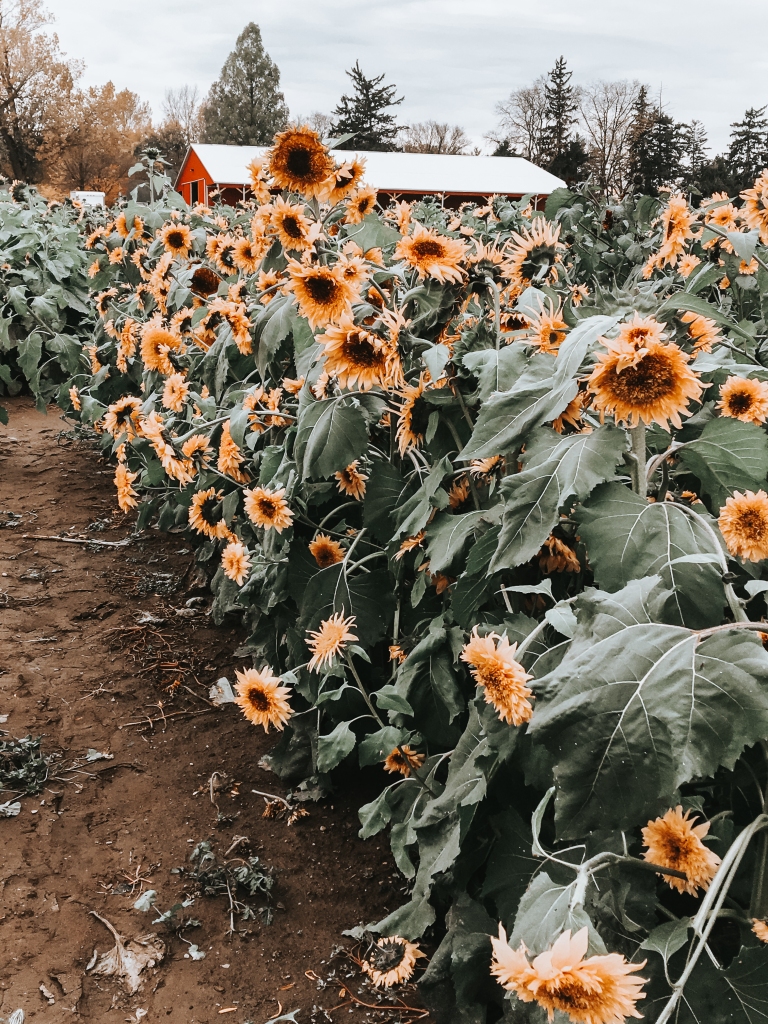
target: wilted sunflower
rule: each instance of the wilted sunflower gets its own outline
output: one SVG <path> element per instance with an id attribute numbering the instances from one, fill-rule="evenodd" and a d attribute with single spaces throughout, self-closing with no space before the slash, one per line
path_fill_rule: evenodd
<path id="1" fill-rule="evenodd" d="M 340 387 L 352 388 L 356 383 L 358 391 L 366 391 L 375 386 L 386 387 L 393 377 L 398 375 L 399 359 L 396 349 L 389 343 L 362 327 L 355 324 L 350 314 L 343 313 L 337 325 L 329 325 L 323 335 L 317 337 L 322 344 L 326 371 L 336 375 Z"/>
<path id="2" fill-rule="evenodd" d="M 541 571 L 545 573 L 560 572 L 578 572 L 582 569 L 580 563 L 571 547 L 558 537 L 551 535 L 544 543 L 538 554 L 538 561 Z"/>
<path id="3" fill-rule="evenodd" d="M 702 841 L 709 831 L 710 822 L 694 825 L 696 818 L 690 820 L 691 810 L 684 812 L 679 804 L 675 809 L 668 810 L 663 816 L 649 822 L 642 830 L 643 844 L 646 848 L 643 854 L 645 860 L 659 866 L 681 871 L 687 875 L 686 880 L 663 874 L 664 881 L 679 892 L 696 895 L 699 888 L 706 892 L 721 862 L 721 858 L 705 845 Z"/>
<path id="4" fill-rule="evenodd" d="M 399 936 L 392 936 L 378 939 L 369 952 L 367 960 L 362 961 L 361 968 L 371 979 L 375 987 L 389 988 L 407 981 L 412 977 L 417 959 L 425 957 L 418 946 Z"/>
<path id="5" fill-rule="evenodd" d="M 358 296 L 344 278 L 341 268 L 318 265 L 308 266 L 289 259 L 290 282 L 285 289 L 294 291 L 301 315 L 307 319 L 313 329 L 339 321 L 343 314 L 350 312 L 350 304 Z"/>
<path id="6" fill-rule="evenodd" d="M 162 403 L 164 407 L 174 412 L 178 413 L 182 411 L 189 391 L 189 385 L 182 374 L 178 373 L 173 373 L 166 379 L 162 396 Z"/>
<path id="7" fill-rule="evenodd" d="M 763 489 L 755 493 L 748 490 L 743 494 L 738 491 L 728 498 L 721 509 L 718 521 L 719 528 L 730 554 L 754 562 L 768 558 L 768 495 Z"/>
<path id="8" fill-rule="evenodd" d="M 194 271 L 190 283 L 190 287 L 193 292 L 197 294 L 205 297 L 216 292 L 222 279 L 210 268 L 200 265 Z"/>
<path id="9" fill-rule="evenodd" d="M 160 237 L 166 250 L 178 258 L 186 259 L 194 243 L 192 232 L 188 226 L 171 222 L 165 225 L 160 232 Z"/>
<path id="10" fill-rule="evenodd" d="M 701 351 L 706 352 L 711 351 L 713 344 L 721 340 L 721 336 L 718 326 L 714 320 L 691 312 L 686 312 L 681 318 L 684 323 L 688 324 L 688 333 L 694 342 L 693 353 L 695 354 Z"/>
<path id="11" fill-rule="evenodd" d="M 276 135 L 274 145 L 267 155 L 269 172 L 277 188 L 298 192 L 308 198 L 321 197 L 328 189 L 329 181 L 334 173 L 334 165 L 317 132 L 306 126 L 290 127 L 285 131 Z"/>
<path id="12" fill-rule="evenodd" d="M 387 772 L 400 774 L 407 778 L 411 776 L 413 770 L 420 768 L 424 763 L 426 755 L 422 753 L 414 751 L 407 743 L 393 749 L 385 759 L 383 766 Z"/>
<path id="13" fill-rule="evenodd" d="M 768 418 L 768 382 L 761 381 L 755 378 L 744 378 L 736 376 L 731 376 L 720 386 L 720 399 L 716 407 L 721 410 L 722 415 L 758 425 L 765 423 Z"/>
<path id="14" fill-rule="evenodd" d="M 403 260 L 416 270 L 419 278 L 431 277 L 443 283 L 449 282 L 462 283 L 462 271 L 460 265 L 466 253 L 466 246 L 464 242 L 441 235 L 434 231 L 416 223 L 411 235 L 402 237 L 395 250 L 394 259 Z"/>
<path id="15" fill-rule="evenodd" d="M 614 415 L 617 422 L 625 422 L 631 427 L 643 422 L 648 425 L 655 422 L 668 431 L 670 422 L 679 429 L 682 425 L 681 414 L 689 414 L 688 404 L 691 400 L 698 401 L 703 390 L 697 376 L 688 366 L 689 356 L 673 343 L 663 344 L 653 332 L 633 322 L 633 337 L 629 333 L 614 340 L 602 340 L 608 352 L 598 356 L 598 362 L 589 379 L 589 387 L 594 396 L 593 403 L 603 419 L 606 413 Z"/>
<path id="16" fill-rule="evenodd" d="M 308 548 L 319 568 L 323 569 L 343 561 L 344 555 L 344 550 L 340 543 L 327 535 L 320 533 L 309 543 Z"/>
<path id="17" fill-rule="evenodd" d="M 248 576 L 251 566 L 249 555 L 245 546 L 241 541 L 233 540 L 227 545 L 222 553 L 221 563 L 225 575 L 239 586 L 243 585 Z"/>
<path id="18" fill-rule="evenodd" d="M 504 989 L 515 993 L 521 1002 L 535 1002 L 547 1011 L 549 1020 L 553 1021 L 555 1010 L 566 1014 L 574 1024 L 622 1024 L 627 1017 L 642 1018 L 636 1007 L 637 1000 L 644 998 L 642 987 L 646 979 L 628 977 L 632 973 L 642 969 L 647 961 L 634 965 L 617 953 L 597 955 L 585 959 L 589 944 L 588 929 L 584 928 L 572 936 L 570 930 L 563 931 L 551 948 L 529 962 L 525 944 L 515 951 L 510 948 L 504 928 L 500 924 L 498 938 L 491 937 L 493 953 L 491 972 Z"/>
<path id="19" fill-rule="evenodd" d="M 255 725 L 262 725 L 266 733 L 271 725 L 281 732 L 290 718 L 292 710 L 287 698 L 291 695 L 291 688 L 280 685 L 280 679 L 272 674 L 270 668 L 266 667 L 260 671 L 250 668 L 236 672 L 235 702 L 241 709 L 248 720 Z"/>
<path id="20" fill-rule="evenodd" d="M 315 241 L 321 229 L 319 224 L 313 224 L 304 215 L 302 207 L 296 204 L 292 204 L 279 197 L 274 202 L 270 223 L 275 232 L 278 239 L 285 250 L 303 251 L 312 249 Z"/>
<path id="21" fill-rule="evenodd" d="M 336 657 L 343 652 L 347 642 L 358 640 L 357 636 L 349 630 L 355 625 L 355 615 L 345 619 L 342 611 L 321 622 L 318 631 L 307 631 L 310 638 L 306 641 L 307 645 L 312 652 L 312 657 L 307 665 L 310 671 L 321 668 L 325 666 L 330 667 Z"/>
<path id="22" fill-rule="evenodd" d="M 347 203 L 345 220 L 351 224 L 358 224 L 362 222 L 365 217 L 374 210 L 377 198 L 377 192 L 375 188 L 368 186 L 363 186 L 355 191 L 350 197 Z"/>
<path id="23" fill-rule="evenodd" d="M 138 493 L 132 488 L 132 484 L 137 478 L 138 474 L 130 472 L 124 462 L 117 464 L 114 480 L 117 492 L 117 498 L 120 509 L 126 513 L 131 509 L 138 505 Z"/>
<path id="24" fill-rule="evenodd" d="M 741 211 L 750 229 L 759 231 L 760 241 L 764 244 L 768 244 L 768 169 L 764 169 L 755 181 L 753 188 L 741 192 L 740 196 L 745 202 Z"/>
<path id="25" fill-rule="evenodd" d="M 484 700 L 495 708 L 501 720 L 517 726 L 530 720 L 534 709 L 528 699 L 533 692 L 525 685 L 532 678 L 514 658 L 518 644 L 510 644 L 506 636 L 491 633 L 481 639 L 475 626 L 469 642 L 462 649 L 461 660 L 472 666 L 471 673 L 477 684 L 484 688 Z"/>
<path id="26" fill-rule="evenodd" d="M 365 159 L 356 158 L 335 167 L 327 183 L 327 190 L 324 197 L 332 206 L 355 190 L 362 181 L 365 168 Z"/>
<path id="27" fill-rule="evenodd" d="M 125 432 L 128 440 L 132 440 L 139 433 L 137 428 L 140 416 L 141 402 L 139 398 L 131 396 L 125 396 L 109 406 L 108 410 L 103 419 L 103 427 L 113 438 L 117 438 Z"/>
<path id="28" fill-rule="evenodd" d="M 189 526 L 210 539 L 222 539 L 229 536 L 230 532 L 222 517 L 222 512 L 219 503 L 223 497 L 223 491 L 217 491 L 214 486 L 206 490 L 196 492 L 193 496 L 188 515 Z"/>
<path id="29" fill-rule="evenodd" d="M 365 496 L 367 475 L 359 470 L 357 460 L 356 460 L 344 469 L 335 473 L 334 476 L 337 481 L 338 490 L 342 493 L 357 500 L 361 500 Z"/>
<path id="30" fill-rule="evenodd" d="M 510 250 L 508 259 L 504 266 L 504 272 L 512 284 L 518 288 L 525 287 L 533 281 L 544 281 L 552 272 L 555 262 L 559 260 L 560 251 L 565 247 L 559 242 L 560 224 L 554 227 L 543 217 L 536 217 L 529 228 L 523 228 L 520 233 L 512 233 L 511 240 L 514 244 Z"/>
<path id="31" fill-rule="evenodd" d="M 400 455 L 403 456 L 409 447 L 419 447 L 425 438 L 431 408 L 423 397 L 424 393 L 428 386 L 427 378 L 422 372 L 417 383 L 413 385 L 405 384 L 398 394 L 402 401 L 398 411 L 398 425 L 396 434 Z"/>
<path id="32" fill-rule="evenodd" d="M 231 421 L 227 420 L 223 425 L 218 454 L 217 468 L 220 473 L 230 477 L 240 483 L 248 483 L 250 478 L 239 469 L 245 459 L 236 443 L 231 436 Z"/>
<path id="33" fill-rule="evenodd" d="M 272 490 L 263 487 L 244 490 L 244 505 L 246 513 L 252 522 L 266 530 L 275 529 L 278 534 L 292 525 L 293 513 L 284 497 L 285 493 L 285 487 Z"/>
<path id="34" fill-rule="evenodd" d="M 142 327 L 140 353 L 146 368 L 167 375 L 174 373 L 175 368 L 170 358 L 170 352 L 182 352 L 184 348 L 184 342 L 179 335 L 172 332 L 163 326 L 158 318 L 153 318 Z"/>

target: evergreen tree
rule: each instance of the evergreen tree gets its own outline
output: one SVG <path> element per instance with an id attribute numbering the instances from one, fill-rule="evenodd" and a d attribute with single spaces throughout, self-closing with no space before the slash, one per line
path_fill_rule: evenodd
<path id="1" fill-rule="evenodd" d="M 700 177 L 702 170 L 707 163 L 708 139 L 705 127 L 702 122 L 694 119 L 685 128 L 683 141 L 685 149 L 685 156 L 687 163 L 687 176 L 690 181 L 694 182 Z"/>
<path id="2" fill-rule="evenodd" d="M 332 134 L 338 137 L 350 133 L 355 133 L 353 138 L 342 144 L 339 148 L 375 151 L 391 151 L 396 149 L 395 140 L 401 128 L 396 122 L 395 114 L 387 109 L 402 104 L 404 97 L 395 100 L 396 85 L 383 85 L 384 74 L 370 79 L 365 76 L 356 60 L 355 66 L 346 73 L 353 83 L 353 93 L 350 97 L 344 94 L 333 112 Z"/>
<path id="3" fill-rule="evenodd" d="M 202 110 L 203 128 L 203 141 L 207 143 L 246 145 L 269 145 L 275 133 L 285 127 L 288 120 L 288 110 L 282 93 L 279 89 L 279 70 L 264 49 L 259 27 L 251 21 L 238 37 L 235 48 L 224 63 L 219 78 L 212 86 Z"/>
<path id="4" fill-rule="evenodd" d="M 766 106 L 760 108 L 749 108 L 745 113 L 742 121 L 732 124 L 728 161 L 736 190 L 751 187 L 754 181 L 768 162 L 768 120 L 765 116 Z"/>
<path id="5" fill-rule="evenodd" d="M 578 135 L 574 137 L 572 131 L 577 119 L 575 115 L 578 109 L 578 96 L 576 88 L 570 84 L 573 72 L 568 69 L 566 59 L 562 56 L 557 59 L 545 85 L 546 107 L 546 125 L 544 133 L 544 150 L 547 156 L 547 170 L 563 178 L 570 184 L 578 179 L 587 160 L 587 153 L 583 141 Z"/>
<path id="6" fill-rule="evenodd" d="M 682 161 L 685 150 L 687 126 L 676 122 L 659 108 L 652 107 L 648 101 L 647 88 L 642 86 L 634 107 L 634 119 L 629 148 L 629 173 L 632 190 L 642 194 L 657 195 L 661 187 L 678 182 L 683 172 Z"/>

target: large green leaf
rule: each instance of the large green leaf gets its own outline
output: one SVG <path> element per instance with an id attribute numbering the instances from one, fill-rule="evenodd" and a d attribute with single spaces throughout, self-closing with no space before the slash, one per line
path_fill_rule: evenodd
<path id="1" fill-rule="evenodd" d="M 668 502 L 649 503 L 620 483 L 606 483 L 597 488 L 583 506 L 576 510 L 575 517 L 580 524 L 579 535 L 586 545 L 590 564 L 600 586 L 610 591 L 619 590 L 630 581 L 659 574 L 671 592 L 665 616 L 666 620 L 700 629 L 721 622 L 725 598 L 721 574 L 717 561 L 719 554 L 716 539 L 704 523 L 688 509 Z M 711 555 L 712 561 L 680 561 L 691 556 L 698 558 Z"/>
<path id="2" fill-rule="evenodd" d="M 702 491 L 711 501 L 714 511 L 718 511 L 734 490 L 757 490 L 764 485 L 768 474 L 768 436 L 761 427 L 726 416 L 709 420 L 698 440 L 688 443 L 680 452 L 680 459 L 685 468 L 699 479 Z"/>
<path id="3" fill-rule="evenodd" d="M 307 404 L 300 412 L 296 445 L 296 459 L 301 468 L 303 480 L 327 477 L 347 467 L 364 453 L 367 445 L 367 430 L 364 412 L 354 400 L 347 396 Z"/>
<path id="4" fill-rule="evenodd" d="M 734 628 L 702 638 L 686 628 L 652 621 L 654 592 L 646 582 L 631 584 L 620 594 L 607 595 L 597 591 L 586 592 L 575 603 L 579 623 L 564 661 L 536 683 L 536 704 L 530 731 L 534 739 L 542 739 L 555 754 L 556 816 L 559 834 L 566 839 L 581 836 L 596 828 L 631 828 L 671 805 L 677 787 L 693 778 L 711 776 L 720 765 L 730 769 L 745 746 L 768 734 L 768 656 L 756 635 Z"/>
<path id="5" fill-rule="evenodd" d="M 584 500 L 598 484 L 612 478 L 628 447 L 627 434 L 623 431 L 607 424 L 590 433 L 562 436 L 550 429 L 542 428 L 535 440 L 526 450 L 524 471 L 506 479 L 503 488 L 506 499 L 503 522 L 497 549 L 490 566 L 492 572 L 522 564 L 535 555 L 559 519 L 559 510 L 571 499 Z"/>
<path id="6" fill-rule="evenodd" d="M 580 903 L 573 904 L 575 881 L 566 886 L 557 883 L 545 872 L 540 872 L 533 880 L 521 900 L 509 944 L 513 948 L 518 948 L 522 942 L 531 953 L 539 954 L 550 948 L 555 938 L 562 932 L 568 929 L 574 933 L 585 927 L 589 929 L 590 953 L 606 953 L 605 946 L 592 925 L 589 917 Z"/>
<path id="7" fill-rule="evenodd" d="M 387 631 L 394 608 L 394 597 L 391 577 L 387 570 L 380 569 L 364 574 L 346 577 L 343 563 L 339 563 L 316 573 L 306 585 L 301 603 L 297 628 L 304 631 L 317 628 L 321 620 L 329 618 L 331 614 L 343 612 L 345 616 L 354 615 L 356 620 L 353 630 L 364 645 L 376 643 Z"/>
<path id="8" fill-rule="evenodd" d="M 498 505 L 489 510 L 480 510 L 460 515 L 450 515 L 446 513 L 438 513 L 427 529 L 426 534 L 428 542 L 427 551 L 430 561 L 430 572 L 445 571 L 462 551 L 468 539 L 481 522 L 497 526 L 503 509 Z"/>
<path id="9" fill-rule="evenodd" d="M 563 412 L 578 390 L 576 374 L 590 346 L 617 322 L 615 318 L 604 316 L 595 316 L 582 321 L 568 336 L 561 346 L 551 374 L 542 379 L 537 369 L 536 360 L 550 359 L 540 355 L 533 357 L 531 368 L 507 391 L 493 394 L 483 405 L 469 441 L 459 456 L 463 460 L 489 457 L 510 451 L 521 444 L 530 430 L 543 423 L 550 422 Z"/>

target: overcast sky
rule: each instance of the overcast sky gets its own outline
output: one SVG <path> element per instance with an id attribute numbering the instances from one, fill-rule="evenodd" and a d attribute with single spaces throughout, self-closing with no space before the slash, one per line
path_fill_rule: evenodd
<path id="1" fill-rule="evenodd" d="M 368 76 L 384 72 L 405 97 L 399 120 L 407 123 L 431 118 L 460 124 L 478 143 L 495 122 L 494 103 L 549 69 L 560 54 L 565 55 L 577 81 L 585 83 L 596 78 L 636 78 L 646 83 L 678 120 L 700 119 L 707 127 L 713 154 L 726 146 L 731 121 L 740 119 L 746 107 L 768 103 L 768 3 L 764 0 L 741 0 L 726 6 L 715 0 L 492 0 L 188 0 L 46 0 L 64 51 L 86 62 L 85 84 L 99 84 L 109 79 L 142 95 L 159 115 L 165 89 L 189 83 L 206 93 L 244 25 L 252 19 L 260 25 L 267 50 L 279 67 L 283 90 L 292 115 L 331 110 L 349 83 L 343 72 L 358 59 Z"/>

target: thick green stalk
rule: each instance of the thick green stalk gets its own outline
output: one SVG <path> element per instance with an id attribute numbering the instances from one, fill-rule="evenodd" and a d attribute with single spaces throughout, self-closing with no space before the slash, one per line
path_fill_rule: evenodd
<path id="1" fill-rule="evenodd" d="M 634 462 L 632 466 L 632 489 L 642 497 L 646 497 L 647 491 L 646 458 L 646 426 L 641 422 L 636 426 L 630 428 L 631 449 L 634 457 Z"/>

